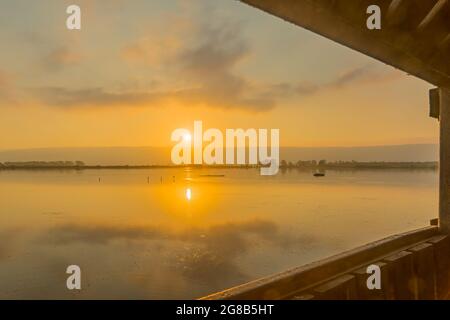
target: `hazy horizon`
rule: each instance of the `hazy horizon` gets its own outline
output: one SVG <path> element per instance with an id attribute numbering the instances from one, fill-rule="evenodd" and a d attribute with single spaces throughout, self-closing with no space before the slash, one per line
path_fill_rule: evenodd
<path id="1" fill-rule="evenodd" d="M 171 164 L 170 155 L 170 147 L 84 147 L 62 148 L 41 148 L 6 150 L 0 150 L 0 162 L 29 161 L 71 161 L 80 160 L 90 165 L 147 165 L 151 164 L 162 165 Z M 367 146 L 347 147 L 280 147 L 280 160 L 292 161 L 303 160 L 316 160 L 325 159 L 329 161 L 375 161 L 398 162 L 415 162 L 438 161 L 439 149 L 437 144 L 410 144 L 406 145 Z"/>

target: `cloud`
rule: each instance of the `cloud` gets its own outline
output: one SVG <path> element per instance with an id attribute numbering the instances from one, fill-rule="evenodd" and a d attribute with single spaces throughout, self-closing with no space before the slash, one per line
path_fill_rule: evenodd
<path id="1" fill-rule="evenodd" d="M 402 73 L 399 71 L 393 69 L 391 72 L 381 72 L 372 65 L 364 65 L 366 66 L 356 67 L 345 72 L 339 75 L 334 79 L 328 83 L 325 84 L 324 87 L 330 89 L 337 89 L 341 88 L 345 86 L 361 84 L 366 84 L 383 81 L 394 80 L 398 78 Z"/>
<path id="2" fill-rule="evenodd" d="M 343 73 L 326 85 L 327 86 L 332 88 L 337 87 L 341 87 L 347 85 L 352 84 L 362 79 L 371 75 L 369 67 L 358 67 L 353 69 L 352 69 Z"/>
<path id="3" fill-rule="evenodd" d="M 241 23 L 219 22 L 214 25 L 210 24 L 202 24 L 193 28 L 192 32 L 197 36 L 190 41 L 176 40 L 176 32 L 171 32 L 167 41 L 169 45 L 164 46 L 165 50 L 162 55 L 160 44 L 164 42 L 158 38 L 151 43 L 157 42 L 149 51 L 148 40 L 128 45 L 122 50 L 122 57 L 129 61 L 138 61 L 151 64 L 157 61 L 163 61 L 173 78 L 182 80 L 191 85 L 180 90 L 160 92 L 160 96 L 172 99 L 191 106 L 196 105 L 227 109 L 236 108 L 254 111 L 265 111 L 274 108 L 276 103 L 263 87 L 254 85 L 246 78 L 236 73 L 235 69 L 251 52 L 249 45 L 242 37 L 242 27 Z"/>
<path id="4" fill-rule="evenodd" d="M 295 84 L 285 83 L 281 83 L 270 85 L 268 91 L 273 98 L 276 99 L 298 97 L 306 97 L 334 90 L 338 90 L 354 86 L 390 81 L 398 79 L 403 73 L 397 70 L 393 70 L 390 72 L 381 72 L 372 65 L 367 65 L 365 66 L 352 68 L 338 75 L 329 81 L 324 83 L 302 82 Z"/>
<path id="5" fill-rule="evenodd" d="M 235 72 L 236 67 L 251 53 L 248 43 L 242 38 L 242 24 L 218 23 L 214 25 L 204 24 L 196 26 L 194 31 L 195 37 L 189 41 L 178 38 L 184 35 L 172 30 L 167 37 L 160 35 L 156 39 L 150 38 L 140 39 L 136 42 L 126 45 L 121 52 L 122 59 L 126 61 L 146 65 L 157 65 L 165 70 L 171 78 L 185 84 L 171 87 L 175 89 L 161 89 L 149 88 L 137 91 L 115 91 L 108 88 L 91 88 L 73 89 L 62 87 L 48 87 L 34 88 L 33 93 L 40 101 L 48 105 L 65 107 L 106 106 L 152 106 L 159 105 L 163 102 L 172 101 L 191 106 L 202 106 L 227 109 L 236 108 L 253 111 L 265 111 L 274 108 L 276 103 L 264 87 L 254 85 L 249 80 Z M 50 53 L 45 60 L 45 66 L 50 70 L 57 70 L 64 66 L 80 62 L 80 56 L 74 54 L 62 47 Z"/>
<path id="6" fill-rule="evenodd" d="M 65 46 L 61 46 L 51 51 L 43 58 L 42 65 L 49 71 L 57 71 L 65 67 L 73 65 L 80 63 L 82 59 L 81 55 L 71 50 Z"/>
<path id="7" fill-rule="evenodd" d="M 69 89 L 62 87 L 43 87 L 41 88 L 36 88 L 32 90 L 35 96 L 41 101 L 48 105 L 63 107 L 85 107 L 89 106 L 96 107 L 132 106 L 150 105 L 163 97 L 159 94 L 155 93 L 135 91 L 131 92 L 109 92 L 102 88 L 76 89 Z"/>
<path id="8" fill-rule="evenodd" d="M 254 112 L 265 112 L 273 109 L 287 100 L 306 97 L 332 90 L 338 90 L 354 85 L 385 81 L 391 78 L 391 73 L 381 73 L 371 65 L 353 68 L 324 83 L 315 83 L 308 81 L 300 81 L 296 83 L 262 83 L 238 73 L 239 67 L 253 53 L 249 41 L 244 37 L 243 24 L 235 21 L 224 21 L 213 19 L 206 22 L 187 22 L 179 17 L 168 29 L 145 35 L 123 46 L 120 52 L 121 62 L 137 64 L 143 68 L 156 67 L 163 71 L 165 78 L 170 79 L 170 83 L 158 80 L 161 85 L 157 88 L 151 86 L 145 87 L 140 85 L 130 90 L 117 90 L 107 87 L 92 87 L 77 89 L 53 86 L 34 88 L 33 93 L 42 103 L 53 106 L 77 108 L 78 107 L 118 107 L 123 106 L 158 107 L 171 102 L 190 107 L 196 106 L 225 109 L 236 109 Z M 63 46 L 52 51 L 44 60 L 44 64 L 48 70 L 55 71 L 67 66 L 79 63 L 82 57 Z"/>
<path id="9" fill-rule="evenodd" d="M 203 106 L 228 109 L 241 109 L 254 112 L 261 112 L 270 110 L 277 106 L 281 100 L 286 99 L 306 97 L 334 90 L 338 90 L 356 85 L 361 85 L 396 80 L 402 73 L 398 71 L 386 72 L 379 72 L 371 66 L 359 67 L 350 70 L 323 84 L 319 84 L 308 82 L 301 82 L 297 84 L 282 83 L 265 85 L 256 87 L 243 78 L 235 75 L 229 71 L 245 55 L 246 49 L 239 46 L 220 49 L 210 43 L 191 51 L 185 52 L 180 59 L 182 66 L 181 72 L 196 84 L 196 88 L 188 88 L 173 90 L 160 90 L 158 81 L 145 90 L 133 90 L 109 91 L 105 88 L 70 89 L 62 87 L 44 87 L 32 89 L 32 94 L 45 104 L 52 106 L 77 108 L 82 107 L 155 107 L 171 101 L 190 106 Z M 9 86 L 3 85 L 0 72 L 0 99 L 11 95 Z"/>
<path id="10" fill-rule="evenodd" d="M 177 31 L 165 32 L 167 33 L 161 32 L 155 33 L 150 36 L 146 36 L 126 45 L 121 49 L 120 56 L 123 60 L 132 63 L 139 63 L 151 66 L 157 66 L 165 63 L 176 54 L 182 45 L 183 42 L 182 37 Z"/>
<path id="11" fill-rule="evenodd" d="M 233 108 L 239 108 L 254 111 L 263 111 L 271 109 L 276 105 L 275 101 L 268 95 L 264 88 L 256 86 L 243 76 L 236 74 L 235 69 L 250 53 L 249 45 L 241 36 L 242 30 L 241 24 L 233 24 L 223 23 L 217 26 L 205 26 L 202 30 L 201 41 L 196 47 L 184 49 L 177 57 L 177 62 L 180 74 L 194 82 L 198 88 L 183 92 L 179 97 L 187 102 L 192 103 L 228 109 Z"/>
<path id="12" fill-rule="evenodd" d="M 44 87 L 32 89 L 33 95 L 46 105 L 64 107 L 121 107 L 125 106 L 146 107 L 155 107 L 170 101 L 175 101 L 181 104 L 192 106 L 205 106 L 229 109 L 237 108 L 257 112 L 267 111 L 277 106 L 280 100 L 299 97 L 306 97 L 332 90 L 337 90 L 352 86 L 395 80 L 402 74 L 397 71 L 386 73 L 380 73 L 370 67 L 360 67 L 352 69 L 323 84 L 318 84 L 307 82 L 301 82 L 297 84 L 279 83 L 256 87 L 251 85 L 246 79 L 232 74 L 229 70 L 242 56 L 244 48 L 235 48 L 224 54 L 221 50 L 214 52 L 216 48 L 212 47 L 197 48 L 198 51 L 187 52 L 181 60 L 183 64 L 182 73 L 189 75 L 190 79 L 196 83 L 198 87 L 173 90 L 157 90 L 158 85 L 154 85 L 155 89 L 151 90 L 139 90 L 109 91 L 104 88 L 70 89 L 62 87 Z M 2 96 L 2 84 L 0 76 L 0 99 Z M 208 56 L 206 60 L 202 60 L 200 56 Z M 202 61 L 206 62 L 203 66 Z"/>
<path id="13" fill-rule="evenodd" d="M 0 70 L 0 88 L 3 88 L 9 85 L 10 84 L 10 80 L 8 76 L 7 77 L 6 73 Z"/>
<path id="14" fill-rule="evenodd" d="M 103 88 L 72 89 L 61 87 L 42 87 L 33 89 L 34 95 L 42 102 L 48 105 L 64 107 L 74 107 L 97 106 L 102 107 L 113 106 L 152 106 L 159 105 L 163 102 L 172 101 L 191 106 L 203 106 L 223 108 L 239 108 L 255 111 L 263 111 L 275 107 L 275 101 L 265 92 L 258 92 L 258 88 L 254 88 L 245 78 L 234 74 L 233 70 L 249 53 L 248 45 L 240 36 L 240 25 L 221 24 L 215 27 L 205 26 L 196 38 L 195 45 L 185 44 L 179 49 L 180 44 L 174 45 L 178 50 L 171 50 L 164 58 L 164 62 L 171 75 L 174 79 L 180 79 L 189 85 L 172 90 L 148 88 L 147 90 L 131 91 L 114 91 Z M 137 43 L 126 47 L 122 53 L 126 59 L 139 61 L 151 64 L 160 58 L 159 52 L 151 56 L 142 44 Z M 49 66 L 59 66 L 78 61 L 64 50 L 59 50 L 51 54 Z"/>
<path id="15" fill-rule="evenodd" d="M 178 55 L 171 51 L 171 58 L 167 63 L 175 69 L 174 76 L 183 78 L 194 84 L 195 88 L 181 90 L 175 94 L 166 92 L 161 95 L 168 95 L 190 105 L 200 105 L 228 109 L 237 108 L 252 111 L 268 111 L 279 105 L 283 100 L 292 98 L 305 97 L 331 90 L 337 90 L 354 85 L 378 82 L 396 79 L 401 73 L 397 71 L 391 72 L 381 72 L 372 65 L 358 66 L 346 71 L 325 83 L 317 83 L 302 81 L 296 84 L 288 83 L 278 83 L 258 84 L 240 75 L 236 71 L 239 64 L 252 54 L 250 45 L 242 36 L 243 28 L 241 23 L 219 22 L 215 24 L 200 25 L 194 47 L 178 41 Z M 136 46 L 134 54 L 139 55 L 143 54 Z"/>
<path id="16" fill-rule="evenodd" d="M 0 71 L 0 107 L 3 103 L 4 105 L 9 104 L 16 104 L 17 102 L 17 94 L 18 94 L 16 86 L 14 79 L 14 77 L 8 73 L 1 70 Z"/>

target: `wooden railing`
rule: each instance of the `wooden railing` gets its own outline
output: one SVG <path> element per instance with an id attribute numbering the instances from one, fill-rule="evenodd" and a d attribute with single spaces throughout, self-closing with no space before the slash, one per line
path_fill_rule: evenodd
<path id="1" fill-rule="evenodd" d="M 430 226 L 389 237 L 325 259 L 274 275 L 253 281 L 230 289 L 207 296 L 201 299 L 234 299 L 238 300 L 257 299 L 408 299 L 442 299 L 446 297 L 450 287 L 449 275 L 450 265 L 450 238 L 445 235 L 441 235 L 437 226 Z M 379 266 L 381 273 L 381 289 L 369 290 L 366 283 L 368 278 L 367 267 L 373 264 Z"/>

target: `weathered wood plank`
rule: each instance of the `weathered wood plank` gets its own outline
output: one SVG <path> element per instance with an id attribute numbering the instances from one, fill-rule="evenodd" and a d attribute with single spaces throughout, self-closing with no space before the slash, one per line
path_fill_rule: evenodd
<path id="1" fill-rule="evenodd" d="M 436 267 L 436 291 L 438 299 L 445 299 L 449 293 L 450 287 L 450 236 L 444 235 L 440 235 L 432 238 L 427 241 L 428 243 L 432 244 L 434 248 L 433 255 L 433 262 Z"/>
<path id="2" fill-rule="evenodd" d="M 313 291 L 317 299 L 324 300 L 353 300 L 357 298 L 356 289 L 356 277 L 352 275 L 348 274 L 340 276 L 321 285 L 315 288 Z"/>
<path id="3" fill-rule="evenodd" d="M 414 275 L 416 298 L 420 300 L 429 300 L 436 299 L 436 267 L 434 261 L 434 254 L 433 245 L 428 243 L 423 243 L 408 249 L 409 252 L 413 253 L 413 261 Z"/>
<path id="4" fill-rule="evenodd" d="M 411 252 L 405 251 L 400 251 L 389 256 L 382 260 L 389 265 L 389 277 L 390 281 L 387 290 L 387 295 L 393 299 L 400 300 L 411 300 L 416 297 L 414 277 L 413 262 L 413 256 Z"/>

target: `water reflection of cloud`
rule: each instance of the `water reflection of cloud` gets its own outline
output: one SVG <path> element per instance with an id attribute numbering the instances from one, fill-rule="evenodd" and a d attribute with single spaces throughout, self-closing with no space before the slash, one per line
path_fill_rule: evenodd
<path id="1" fill-rule="evenodd" d="M 240 251 L 245 250 L 248 244 L 246 237 L 253 236 L 277 245 L 287 246 L 307 239 L 304 237 L 295 237 L 281 232 L 278 226 L 274 222 L 265 220 L 251 220 L 237 223 L 230 223 L 218 224 L 203 228 L 195 227 L 177 231 L 166 227 L 150 225 L 146 226 L 115 226 L 113 225 L 95 226 L 75 224 L 66 224 L 51 228 L 41 238 L 43 241 L 61 245 L 77 242 L 87 242 L 91 244 L 106 244 L 111 241 L 118 240 L 168 240 L 189 241 L 195 243 L 200 243 L 207 242 L 209 246 L 220 248 L 222 252 L 226 253 L 235 251 L 238 246 Z"/>
<path id="2" fill-rule="evenodd" d="M 50 229 L 42 238 L 45 242 L 49 242 L 60 245 L 69 244 L 76 242 L 86 242 L 90 244 L 106 244 L 111 241 L 116 240 L 146 240 L 161 239 L 165 237 L 165 232 L 161 229 L 153 226 L 143 227 L 132 227 L 110 226 L 91 226 L 83 225 L 67 224 Z"/>
<path id="3" fill-rule="evenodd" d="M 106 245 L 121 241 L 138 245 L 146 245 L 155 248 L 161 246 L 168 248 L 172 252 L 168 268 L 182 275 L 186 278 L 215 287 L 230 283 L 237 283 L 248 280 L 250 277 L 238 266 L 237 259 L 244 256 L 256 247 L 262 248 L 271 246 L 285 249 L 305 242 L 310 243 L 312 239 L 308 237 L 293 236 L 283 232 L 275 222 L 264 220 L 247 220 L 249 221 L 218 224 L 207 227 L 188 228 L 181 230 L 173 230 L 169 228 L 158 226 L 95 226 L 70 224 L 58 226 L 51 229 L 42 236 L 41 241 L 55 245 L 68 245 L 79 243 Z M 161 249 L 154 253 L 161 254 Z M 152 246 L 147 242 L 152 240 Z"/>

